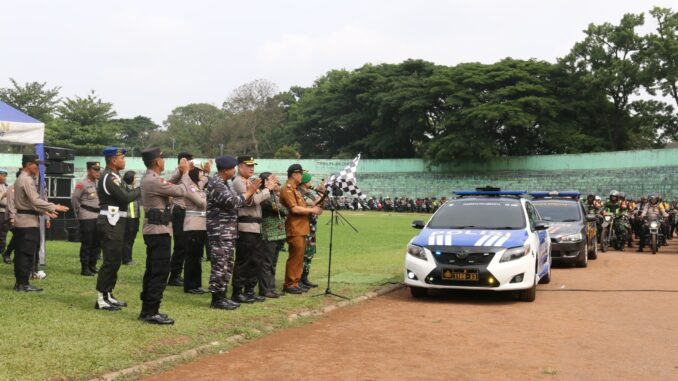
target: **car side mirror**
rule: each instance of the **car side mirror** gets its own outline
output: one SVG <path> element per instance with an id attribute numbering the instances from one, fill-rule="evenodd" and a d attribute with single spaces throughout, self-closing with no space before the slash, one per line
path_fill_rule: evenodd
<path id="1" fill-rule="evenodd" d="M 544 221 L 538 221 L 535 225 L 535 230 L 539 231 L 542 230 L 546 230 L 550 227 L 548 223 Z"/>
<path id="2" fill-rule="evenodd" d="M 411 226 L 416 229 L 423 229 L 425 226 L 425 222 L 421 220 L 414 220 Z"/>
<path id="3" fill-rule="evenodd" d="M 596 222 L 597 220 L 597 216 L 594 214 L 587 214 L 586 219 L 587 222 Z"/>

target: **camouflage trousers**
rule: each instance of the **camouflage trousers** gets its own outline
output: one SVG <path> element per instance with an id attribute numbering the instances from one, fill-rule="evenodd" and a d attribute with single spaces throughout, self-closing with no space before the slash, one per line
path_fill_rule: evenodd
<path id="1" fill-rule="evenodd" d="M 209 250 L 211 257 L 211 270 L 209 284 L 210 284 L 209 288 L 210 292 L 226 292 L 227 286 L 231 279 L 233 273 L 235 253 L 236 240 L 215 240 L 209 239 Z"/>
<path id="2" fill-rule="evenodd" d="M 316 235 L 314 231 L 312 231 L 311 234 L 306 237 L 306 243 L 304 255 L 303 268 L 303 273 L 306 273 L 310 272 L 310 268 L 312 260 L 316 253 Z"/>

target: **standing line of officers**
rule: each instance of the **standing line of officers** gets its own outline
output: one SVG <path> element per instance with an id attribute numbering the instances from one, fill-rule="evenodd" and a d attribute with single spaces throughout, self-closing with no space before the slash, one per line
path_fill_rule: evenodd
<path id="1" fill-rule="evenodd" d="M 589 213 L 601 216 L 610 215 L 621 220 L 624 227 L 623 232 L 628 247 L 633 247 L 633 236 L 639 239 L 638 252 L 642 252 L 647 243 L 646 238 L 649 231 L 649 220 L 656 220 L 660 222 L 663 236 L 667 239 L 671 240 L 674 234 L 678 220 L 678 202 L 674 201 L 670 204 L 662 199 L 657 193 L 651 193 L 638 201 L 627 199 L 625 193 L 615 190 L 611 190 L 607 199 L 604 203 L 600 197 L 589 193 L 585 204 Z M 599 218 L 597 226 L 599 238 L 601 234 L 602 225 Z"/>
<path id="2" fill-rule="evenodd" d="M 160 148 L 145 149 L 141 155 L 147 170 L 140 179 L 140 186 L 135 186 L 135 172 L 120 173 L 125 169 L 125 148 L 109 147 L 104 150 L 105 168 L 101 171 L 100 162 L 87 162 L 87 176 L 75 186 L 71 201 L 80 226 L 81 245 L 80 250 L 81 276 L 97 276 L 95 309 L 106 311 L 118 311 L 128 305 L 113 295 L 121 264 L 131 264 L 134 241 L 140 225 L 140 206 L 144 208 L 142 231 L 146 252 L 145 270 L 142 281 L 140 320 L 152 324 L 173 324 L 174 320 L 159 310 L 166 285 L 182 286 L 185 293 L 197 295 L 211 293 L 210 308 L 234 310 L 244 303 L 264 302 L 266 298 L 278 298 L 286 294 L 301 294 L 317 286 L 308 279 L 311 262 L 315 253 L 315 228 L 327 193 L 322 183 L 313 189 L 311 176 L 297 163 L 287 169 L 287 181 L 282 185 L 276 176 L 267 171 L 253 178 L 256 161 L 250 156 L 215 158 L 216 172 L 210 176 L 212 161 L 202 163 L 186 152 L 178 154 L 178 166 L 168 180 L 161 176 L 165 168 L 165 159 Z M 4 184 L 4 176 L 0 172 L 0 233 L 6 221 L 11 221 L 16 242 L 14 265 L 17 291 L 43 291 L 28 282 L 40 242 L 39 217 L 56 218 L 58 213 L 69 211 L 68 207 L 48 202 L 39 198 L 37 183 L 40 161 L 36 155 L 23 155 L 22 170 L 10 190 Z M 286 241 L 289 253 L 282 292 L 277 291 L 275 285 L 276 263 Z M 205 251 L 211 262 L 208 290 L 203 289 L 201 264 Z M 5 262 L 12 263 L 4 249 L 4 235 L 0 234 L 0 244 Z M 232 296 L 227 298 L 227 289 L 232 280 Z M 15 213 L 3 214 L 3 209 L 14 209 Z M 11 197 L 13 206 L 8 208 L 6 201 Z M 101 252 L 102 264 L 96 269 Z"/>

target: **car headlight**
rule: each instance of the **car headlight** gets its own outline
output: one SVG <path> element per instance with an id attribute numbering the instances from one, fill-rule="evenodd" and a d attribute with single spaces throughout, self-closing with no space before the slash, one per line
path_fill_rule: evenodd
<path id="1" fill-rule="evenodd" d="M 656 221 L 652 221 L 650 224 L 650 228 L 655 229 L 658 227 L 658 223 Z"/>
<path id="2" fill-rule="evenodd" d="M 524 246 L 507 249 L 502 255 L 500 262 L 506 262 L 517 259 L 521 258 L 529 254 L 531 249 L 530 244 Z"/>
<path id="3" fill-rule="evenodd" d="M 428 260 L 426 255 L 425 250 L 423 247 L 411 244 L 409 244 L 408 247 L 407 253 L 419 259 L 426 260 L 424 261 Z"/>
<path id="4" fill-rule="evenodd" d="M 561 236 L 559 239 L 560 242 L 575 242 L 580 241 L 584 238 L 583 237 L 581 233 L 578 233 L 576 234 Z"/>

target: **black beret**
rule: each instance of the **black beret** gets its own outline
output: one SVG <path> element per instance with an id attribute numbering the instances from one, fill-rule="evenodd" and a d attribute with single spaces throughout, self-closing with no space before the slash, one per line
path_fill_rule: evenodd
<path id="1" fill-rule="evenodd" d="M 237 164 L 238 163 L 236 159 L 230 156 L 220 156 L 215 159 L 215 162 L 218 170 L 235 168 Z"/>
<path id="2" fill-rule="evenodd" d="M 22 157 L 22 166 L 23 166 L 27 163 L 32 162 L 36 162 L 34 163 L 39 164 L 43 163 L 39 158 L 39 156 L 34 154 L 24 154 Z"/>
<path id="3" fill-rule="evenodd" d="M 301 165 L 299 164 L 291 164 L 293 165 L 289 166 L 287 172 L 289 178 L 293 173 L 303 173 L 303 169 Z"/>
<path id="4" fill-rule="evenodd" d="M 141 154 L 143 160 L 145 164 L 149 164 L 155 159 L 159 157 L 162 157 L 163 154 L 160 148 L 154 147 L 156 148 L 149 148 L 147 149 L 142 151 Z"/>

